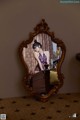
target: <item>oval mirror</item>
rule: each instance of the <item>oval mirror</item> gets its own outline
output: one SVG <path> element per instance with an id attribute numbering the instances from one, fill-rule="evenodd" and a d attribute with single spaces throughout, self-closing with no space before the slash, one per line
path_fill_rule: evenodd
<path id="1" fill-rule="evenodd" d="M 63 85 L 63 78 L 64 78 L 62 73 L 61 72 L 61 66 L 63 62 L 65 55 L 66 49 L 64 43 L 59 39 L 54 36 L 54 33 L 49 31 L 49 29 L 48 25 L 43 18 L 40 23 L 36 25 L 35 29 L 34 27 L 34 32 L 30 33 L 29 38 L 28 40 L 22 42 L 19 47 L 19 54 L 22 61 L 26 69 L 26 75 L 24 76 L 23 83 L 26 90 L 38 100 L 43 101 L 43 102 L 47 101 L 49 97 L 53 94 L 56 94 L 61 86 Z"/>

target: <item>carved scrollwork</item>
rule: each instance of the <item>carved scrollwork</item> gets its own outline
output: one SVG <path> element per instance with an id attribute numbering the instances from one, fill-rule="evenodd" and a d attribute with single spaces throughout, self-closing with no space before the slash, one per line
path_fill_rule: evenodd
<path id="1" fill-rule="evenodd" d="M 34 29 L 34 30 L 36 33 L 45 32 L 49 30 L 48 24 L 45 22 L 45 19 L 42 19 L 40 23 L 38 24 L 37 25 Z"/>

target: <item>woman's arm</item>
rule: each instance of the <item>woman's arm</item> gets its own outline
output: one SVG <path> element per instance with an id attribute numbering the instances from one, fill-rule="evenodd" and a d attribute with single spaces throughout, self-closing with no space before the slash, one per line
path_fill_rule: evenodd
<path id="1" fill-rule="evenodd" d="M 34 56 L 38 63 L 41 70 L 44 70 L 40 61 L 38 57 L 39 56 L 38 53 L 34 52 Z"/>

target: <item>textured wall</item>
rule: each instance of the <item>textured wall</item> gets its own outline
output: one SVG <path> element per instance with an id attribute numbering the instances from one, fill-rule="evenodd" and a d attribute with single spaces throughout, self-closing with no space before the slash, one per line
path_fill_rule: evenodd
<path id="1" fill-rule="evenodd" d="M 24 70 L 19 61 L 19 59 L 17 53 L 17 49 L 21 41 L 27 39 L 28 37 L 29 32 L 33 31 L 33 29 L 38 22 L 44 17 L 46 21 L 51 29 L 51 31 L 55 31 L 55 36 L 63 40 L 67 48 L 67 51 L 65 60 L 62 67 L 62 70 L 65 76 L 64 84 L 62 88 L 61 87 L 60 92 L 80 92 L 80 64 L 79 62 L 75 60 L 75 54 L 79 52 L 80 52 L 80 8 L 79 4 L 61 4 L 60 5 L 59 0 L 33 0 L 0 0 L 0 97 L 12 97 L 21 96 L 26 94 L 21 82 L 21 80 L 23 76 Z"/>

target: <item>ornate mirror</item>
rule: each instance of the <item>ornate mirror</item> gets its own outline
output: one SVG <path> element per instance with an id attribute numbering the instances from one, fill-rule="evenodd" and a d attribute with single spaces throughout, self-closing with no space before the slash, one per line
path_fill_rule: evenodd
<path id="1" fill-rule="evenodd" d="M 24 65 L 25 69 L 25 74 L 23 80 L 23 84 L 26 90 L 38 100 L 43 101 L 43 102 L 47 101 L 49 97 L 53 94 L 56 94 L 60 88 L 63 84 L 63 75 L 61 71 L 61 67 L 64 60 L 65 56 L 66 49 L 64 44 L 63 41 L 55 37 L 53 32 L 50 32 L 49 29 L 48 25 L 45 21 L 43 18 L 40 23 L 35 26 L 34 31 L 29 34 L 29 39 L 26 40 L 21 43 L 19 47 L 19 53 L 21 60 Z"/>

